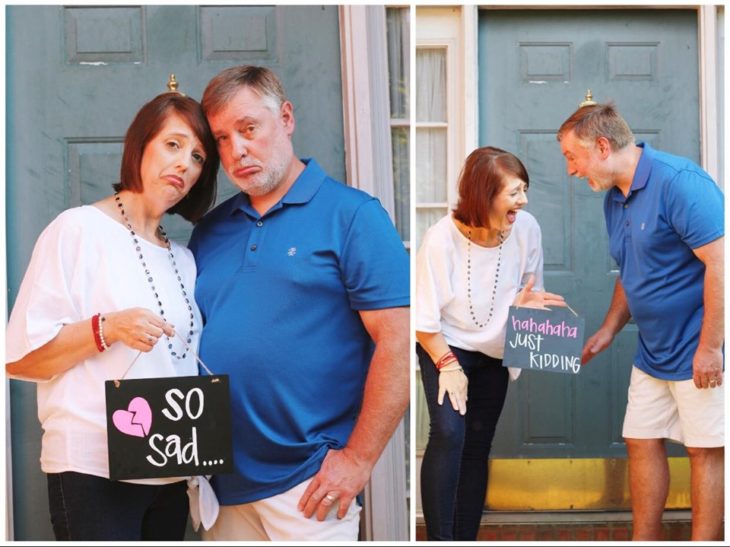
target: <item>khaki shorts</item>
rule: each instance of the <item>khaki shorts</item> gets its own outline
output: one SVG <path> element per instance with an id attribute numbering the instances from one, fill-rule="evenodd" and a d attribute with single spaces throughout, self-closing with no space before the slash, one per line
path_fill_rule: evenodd
<path id="1" fill-rule="evenodd" d="M 707 448 L 724 446 L 724 384 L 719 387 L 703 389 L 696 388 L 692 379 L 681 381 L 670 381 L 654 378 L 633 366 L 628 395 L 628 403 L 623 426 L 623 438 L 650 439 L 664 438 L 676 441 L 690 447 Z"/>
<path id="2" fill-rule="evenodd" d="M 314 515 L 307 520 L 297 508 L 297 503 L 311 480 L 311 478 L 285 492 L 266 499 L 239 505 L 220 506 L 220 511 L 214 526 L 209 530 L 203 530 L 201 538 L 205 541 L 320 541 L 357 541 L 358 537 L 361 507 L 353 500 L 345 517 L 341 520 L 336 517 L 336 508 L 332 509 L 324 521 L 318 521 Z"/>

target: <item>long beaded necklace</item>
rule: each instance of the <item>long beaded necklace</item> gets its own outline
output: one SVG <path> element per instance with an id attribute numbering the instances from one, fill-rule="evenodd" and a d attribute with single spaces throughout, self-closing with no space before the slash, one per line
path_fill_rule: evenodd
<path id="1" fill-rule="evenodd" d="M 132 238 L 139 259 L 158 305 L 161 317 L 166 321 L 164 310 L 151 273 L 144 258 L 139 240 L 128 218 L 118 193 L 115 193 L 115 200 Z M 180 274 L 178 270 L 170 242 L 161 224 L 158 230 L 167 248 L 170 260 L 181 289 L 182 295 L 187 305 L 190 316 L 190 328 L 187 338 L 187 346 L 191 344 L 194 326 L 194 319 L 193 308 L 190 302 Z M 173 357 L 181 360 L 186 357 L 187 349 L 181 356 L 173 350 L 172 339 L 166 335 L 168 342 L 168 349 Z"/>
<path id="2" fill-rule="evenodd" d="M 469 311 L 475 325 L 480 328 L 486 327 L 493 317 L 494 312 L 494 308 L 501 264 L 502 251 L 504 240 L 504 236 L 502 232 L 498 233 L 500 242 L 498 249 L 498 255 L 493 288 L 489 313 L 487 320 L 483 324 L 478 320 L 475 313 L 472 301 L 471 290 L 471 246 L 472 242 L 471 233 L 471 229 L 467 229 L 467 292 Z"/>

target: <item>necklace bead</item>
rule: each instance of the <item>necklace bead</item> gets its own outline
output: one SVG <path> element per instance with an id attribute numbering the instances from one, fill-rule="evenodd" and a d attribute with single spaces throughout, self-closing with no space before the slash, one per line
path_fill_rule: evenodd
<path id="1" fill-rule="evenodd" d="M 127 216 L 120 197 L 118 193 L 115 193 L 115 199 L 123 219 L 130 233 L 141 264 L 159 309 L 159 313 L 163 320 L 167 321 L 161 300 L 154 283 L 154 279 L 147 265 L 142 252 L 142 248 L 135 232 Z M 194 319 L 193 308 L 189 300 L 180 274 L 177 267 L 171 244 L 163 227 L 161 225 L 157 228 L 168 251 L 168 255 L 175 275 L 180 284 L 181 292 L 190 313 L 190 329 L 187 336 L 187 345 L 191 344 L 194 330 Z M 187 350 L 180 355 L 173 349 L 172 339 L 166 336 L 168 343 L 168 349 L 171 355 L 179 360 L 184 359 L 187 354 Z"/>
<path id="2" fill-rule="evenodd" d="M 467 232 L 467 295 L 469 310 L 473 322 L 478 328 L 483 328 L 487 326 L 491 320 L 494 314 L 494 310 L 497 288 L 499 281 L 499 275 L 501 264 L 502 251 L 504 240 L 502 232 L 500 232 L 499 237 L 500 243 L 498 249 L 497 263 L 495 273 L 495 279 L 492 292 L 490 308 L 488 317 L 484 323 L 479 321 L 475 313 L 471 295 L 471 247 L 472 241 L 470 228 Z"/>

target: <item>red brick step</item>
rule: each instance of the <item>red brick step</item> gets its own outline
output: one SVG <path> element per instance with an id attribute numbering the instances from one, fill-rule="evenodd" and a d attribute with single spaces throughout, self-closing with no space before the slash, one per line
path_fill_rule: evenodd
<path id="1" fill-rule="evenodd" d="M 477 540 L 483 541 L 629 541 L 631 537 L 631 512 L 583 511 L 547 512 L 523 512 L 485 511 Z M 664 541 L 689 541 L 691 536 L 691 512 L 686 510 L 669 510 L 664 512 Z M 422 516 L 418 515 L 416 525 L 416 540 L 421 541 L 426 539 L 425 528 Z"/>

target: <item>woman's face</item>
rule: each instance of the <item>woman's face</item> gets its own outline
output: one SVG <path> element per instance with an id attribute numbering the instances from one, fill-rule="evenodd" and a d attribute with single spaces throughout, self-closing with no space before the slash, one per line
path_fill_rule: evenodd
<path id="1" fill-rule="evenodd" d="M 497 195 L 490 216 L 490 228 L 502 231 L 509 230 L 516 220 L 517 211 L 523 207 L 528 203 L 527 194 L 527 183 L 513 175 L 508 175 L 503 181 L 502 189 Z"/>
<path id="2" fill-rule="evenodd" d="M 167 117 L 160 131 L 145 145 L 140 168 L 143 193 L 163 199 L 168 205 L 167 210 L 185 197 L 201 175 L 206 157 L 205 149 L 191 128 L 183 118 L 173 113 Z"/>

